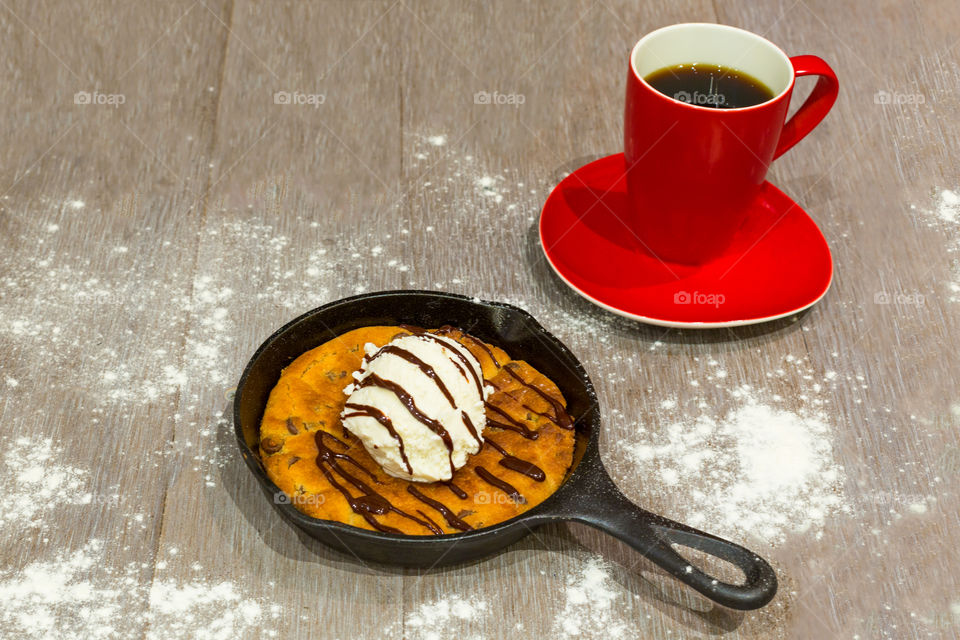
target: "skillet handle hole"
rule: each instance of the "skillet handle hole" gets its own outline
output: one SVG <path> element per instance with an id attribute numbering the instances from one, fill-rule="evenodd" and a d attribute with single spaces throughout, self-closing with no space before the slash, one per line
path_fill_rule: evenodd
<path id="1" fill-rule="evenodd" d="M 691 565 L 704 573 L 714 577 L 720 581 L 737 586 L 742 586 L 746 584 L 746 574 L 742 569 L 733 563 L 706 552 L 674 542 L 670 542 L 671 548 Z"/>

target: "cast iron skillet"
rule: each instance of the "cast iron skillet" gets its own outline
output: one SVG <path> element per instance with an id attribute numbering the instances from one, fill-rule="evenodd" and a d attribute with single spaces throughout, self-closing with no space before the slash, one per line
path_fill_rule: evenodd
<path id="1" fill-rule="evenodd" d="M 582 365 L 570 351 L 523 310 L 506 304 L 480 301 L 452 294 L 422 291 L 389 291 L 355 296 L 322 306 L 293 320 L 268 338 L 254 354 L 239 382 L 234 401 L 235 430 L 242 456 L 279 512 L 311 536 L 335 548 L 376 562 L 422 567 L 456 563 L 488 555 L 519 539 L 538 526 L 550 522 L 577 521 L 604 531 L 624 541 L 678 579 L 719 604 L 736 609 L 757 609 L 772 600 L 777 588 L 776 575 L 768 563 L 745 548 L 649 512 L 629 501 L 613 483 L 600 460 L 598 442 L 601 417 L 594 388 Z M 559 385 L 575 423 L 576 443 L 573 467 L 561 487 L 541 504 L 510 520 L 474 531 L 436 536 L 412 536 L 382 533 L 307 516 L 293 507 L 284 493 L 267 477 L 258 456 L 258 429 L 269 393 L 278 380 L 281 370 L 299 355 L 343 333 L 363 326 L 401 324 L 435 327 L 450 324 L 504 349 L 512 358 L 525 360 Z M 745 573 L 744 585 L 728 584 L 700 571 L 672 549 L 672 544 L 693 548 L 732 563 Z"/>

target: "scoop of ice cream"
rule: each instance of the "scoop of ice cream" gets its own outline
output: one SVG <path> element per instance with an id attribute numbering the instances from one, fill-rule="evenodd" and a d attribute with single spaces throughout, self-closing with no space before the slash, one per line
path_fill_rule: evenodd
<path id="1" fill-rule="evenodd" d="M 453 339 L 428 333 L 397 337 L 382 348 L 367 343 L 361 369 L 353 374 L 354 381 L 343 390 L 348 397 L 341 419 L 345 428 L 360 439 L 368 452 L 387 474 L 403 479 L 424 482 L 450 480 L 455 470 L 466 463 L 469 455 L 479 451 L 483 441 L 482 434 L 486 422 L 484 404 L 487 394 L 480 363 L 466 348 Z"/>

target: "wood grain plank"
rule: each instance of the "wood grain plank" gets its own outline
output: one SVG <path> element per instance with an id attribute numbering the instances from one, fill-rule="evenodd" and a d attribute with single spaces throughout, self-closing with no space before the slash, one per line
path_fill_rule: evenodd
<path id="1" fill-rule="evenodd" d="M 956 396 L 951 373 L 957 368 L 956 350 L 939 347 L 954 342 L 956 314 L 948 299 L 945 239 L 919 225 L 911 206 L 932 207 L 931 192 L 956 185 L 955 126 L 958 100 L 944 88 L 945 75 L 956 80 L 956 66 L 945 69 L 943 51 L 949 49 L 960 15 L 944 6 L 883 2 L 853 20 L 856 7 L 806 1 L 779 5 L 785 17 L 766 29 L 791 54 L 814 52 L 828 60 L 841 78 L 841 98 L 823 126 L 776 164 L 773 177 L 797 197 L 823 228 L 835 256 L 836 280 L 827 300 L 804 320 L 810 360 L 819 371 L 834 369 L 849 377 L 833 389 L 830 404 L 836 412 L 836 454 L 847 472 L 847 493 L 854 512 L 831 523 L 822 541 L 801 540 L 781 561 L 798 586 L 786 623 L 794 636 L 875 636 L 896 629 L 900 638 L 950 634 L 943 624 L 957 580 L 942 568 L 956 559 L 956 490 L 943 484 L 950 474 L 940 463 L 955 437 L 950 407 Z M 768 23 L 772 12 L 747 3 L 723 3 L 720 19 L 760 31 Z M 877 104 L 881 91 L 894 96 L 922 96 L 923 103 Z M 922 538 L 926 551 L 919 555 L 911 549 Z"/>
<path id="2" fill-rule="evenodd" d="M 193 293 L 200 314 L 188 334 L 186 358 L 203 357 L 198 351 L 215 350 L 206 387 L 181 402 L 177 438 L 196 442 L 200 464 L 180 469 L 168 496 L 161 549 L 180 550 L 168 563 L 165 579 L 188 580 L 197 557 L 215 579 L 227 579 L 242 586 L 244 597 L 262 604 L 263 621 L 243 631 L 248 637 L 368 637 L 401 620 L 400 578 L 395 571 L 371 566 L 313 541 L 279 518 L 236 453 L 231 423 L 216 421 L 226 396 L 259 343 L 285 322 L 311 308 L 354 293 L 364 282 L 373 287 L 389 284 L 373 255 L 370 229 L 390 224 L 400 184 L 398 58 L 390 2 L 259 3 L 237 2 L 222 28 L 229 31 L 227 62 L 223 77 L 215 149 L 211 156 L 210 204 L 199 233 L 200 243 Z M 295 95 L 323 95 L 314 104 Z M 276 92 L 286 92 L 290 102 L 275 102 Z M 215 438 L 199 438 L 201 431 L 214 432 Z M 273 605 L 281 609 L 275 617 L 267 614 Z"/>
<path id="3" fill-rule="evenodd" d="M 141 630 L 160 532 L 161 508 L 175 457 L 169 448 L 179 385 L 163 382 L 164 373 L 151 350 L 180 343 L 188 322 L 177 306 L 162 304 L 189 294 L 191 279 L 178 265 L 191 262 L 196 251 L 198 222 L 187 213 L 208 171 L 200 159 L 211 139 L 211 97 L 205 90 L 214 80 L 225 39 L 199 11 L 191 18 L 191 2 L 125 7 L 103 2 L 53 6 L 29 2 L 9 2 L 0 9 L 0 33 L 4 33 L 7 79 L 1 88 L 0 121 L 5 143 L 0 151 L 0 223 L 4 256 L 0 355 L 5 375 L 20 382 L 3 395 L 4 449 L 9 452 L 15 439 L 25 437 L 36 455 L 47 451 L 44 441 L 49 437 L 51 458 L 37 463 L 53 496 L 36 495 L 45 526 L 5 530 L 0 553 L 4 572 L 86 548 L 90 540 L 100 540 L 93 567 L 76 576 L 102 590 L 116 576 L 132 570 L 133 585 L 111 596 L 130 614 L 130 633 Z M 73 469 L 75 482 L 64 483 L 59 468 Z"/>

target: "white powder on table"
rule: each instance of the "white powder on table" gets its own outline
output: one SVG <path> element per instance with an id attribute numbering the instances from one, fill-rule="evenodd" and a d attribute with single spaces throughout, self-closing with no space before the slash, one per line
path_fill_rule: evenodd
<path id="1" fill-rule="evenodd" d="M 950 190 L 945 189 L 940 192 L 936 210 L 937 216 L 942 220 L 946 222 L 957 222 L 960 211 L 960 193 Z"/>
<path id="2" fill-rule="evenodd" d="M 11 365 L 31 371 L 43 368 L 63 378 L 49 381 L 49 388 L 75 388 L 78 378 L 83 380 L 85 400 L 96 409 L 159 403 L 173 408 L 179 395 L 190 400 L 212 386 L 228 387 L 235 382 L 246 357 L 235 345 L 238 309 L 250 307 L 276 315 L 277 325 L 302 312 L 337 298 L 367 291 L 386 265 L 389 272 L 407 273 L 411 267 L 388 254 L 397 253 L 400 234 L 370 242 L 368 238 L 341 238 L 335 251 L 319 245 L 303 255 L 291 255 L 291 238 L 258 221 L 228 216 L 211 220 L 200 236 L 205 246 L 215 246 L 220 259 L 202 263 L 192 282 L 166 281 L 161 274 L 171 268 L 161 255 L 151 259 L 125 252 L 115 252 L 116 266 L 107 273 L 89 268 L 90 258 L 82 254 L 36 247 L 44 232 L 45 224 L 33 222 L 20 240 L 21 251 L 0 255 L 0 337 L 17 346 Z M 244 273 L 249 290 L 236 292 L 235 274 L 222 264 L 238 264 L 250 256 L 257 256 Z M 171 340 L 164 332 L 175 326 L 186 326 L 185 344 Z M 302 232 L 324 237 L 317 222 L 301 221 Z M 9 374 L 9 387 L 26 383 Z M 133 236 L 149 236 L 146 228 Z M 137 325 L 137 333 L 123 327 Z M 331 280 L 343 285 L 334 290 Z"/>
<path id="3" fill-rule="evenodd" d="M 96 567 L 102 556 L 102 542 L 94 540 L 78 551 L 56 557 L 52 560 L 32 562 L 18 572 L 0 571 L 0 622 L 7 636 L 26 639 L 53 638 L 70 640 L 93 637 L 107 639 L 122 637 L 122 617 L 134 597 L 130 589 L 136 586 L 136 580 L 131 574 L 93 580 L 87 576 L 96 569 L 103 575 L 104 570 Z"/>
<path id="4" fill-rule="evenodd" d="M 89 505 L 93 497 L 87 487 L 88 475 L 86 470 L 63 464 L 60 460 L 64 450 L 55 446 L 50 438 L 35 440 L 21 437 L 11 441 L 0 441 L 4 449 L 0 474 L 0 530 L 9 537 L 16 531 L 45 527 L 44 517 L 66 505 Z"/>
<path id="5" fill-rule="evenodd" d="M 141 583 L 141 573 L 150 566 L 142 563 L 132 563 L 120 568 L 112 568 L 107 560 L 103 542 L 91 539 L 83 548 L 71 553 L 62 553 L 49 560 L 35 560 L 17 571 L 0 569 L 0 620 L 5 636 L 29 640 L 40 639 L 77 640 L 93 638 L 106 640 L 129 637 L 139 621 L 147 627 L 147 640 L 232 640 L 261 627 L 264 617 L 261 603 L 245 594 L 237 585 L 229 581 L 188 580 L 182 583 L 159 578 L 148 591 Z M 269 629 L 264 629 L 267 636 L 274 635 Z"/>
<path id="6" fill-rule="evenodd" d="M 624 590 L 618 588 L 608 573 L 608 565 L 599 558 L 590 558 L 582 568 L 567 577 L 563 594 L 564 598 L 564 607 L 555 620 L 553 635 L 559 638 L 592 638 L 615 639 L 629 637 L 627 626 L 616 605 Z"/>
<path id="7" fill-rule="evenodd" d="M 789 534 L 810 532 L 818 537 L 827 517 L 849 509 L 842 498 L 843 469 L 833 459 L 832 429 L 825 412 L 818 407 L 805 406 L 801 412 L 788 411 L 749 387 L 739 387 L 734 394 L 738 404 L 722 416 L 705 412 L 694 418 L 679 418 L 663 427 L 637 427 L 638 441 L 625 445 L 628 457 L 635 465 L 638 475 L 657 479 L 670 495 L 674 517 L 690 525 L 720 535 L 742 540 L 752 536 L 775 546 L 782 543 Z"/>
<path id="8" fill-rule="evenodd" d="M 502 203 L 504 196 L 498 184 L 497 178 L 487 175 L 483 175 L 475 180 L 475 185 L 478 193 L 486 198 L 490 198 L 496 203 Z"/>
<path id="9" fill-rule="evenodd" d="M 194 638 L 198 640 L 234 640 L 240 634 L 256 627 L 262 616 L 262 607 L 256 600 L 245 597 L 234 583 L 227 581 L 212 582 L 198 580 L 180 584 L 169 581 L 159 581 L 150 588 L 148 616 L 150 627 L 146 636 L 147 640 L 171 640 L 175 638 Z"/>
<path id="10" fill-rule="evenodd" d="M 467 625 L 463 632 L 458 631 L 454 636 L 464 640 L 483 637 L 470 627 L 471 623 L 475 625 L 489 609 L 486 601 L 466 598 L 456 595 L 423 603 L 404 617 L 404 640 L 441 640 L 449 637 L 452 625 Z"/>
<path id="11" fill-rule="evenodd" d="M 960 302 L 960 190 L 941 189 L 936 195 L 933 208 L 929 209 L 925 206 L 919 207 L 913 204 L 910 208 L 924 220 L 928 226 L 942 228 L 950 234 L 944 252 L 951 257 L 951 274 L 947 287 L 950 293 L 949 302 Z"/>
<path id="12" fill-rule="evenodd" d="M 570 568 L 569 572 L 561 576 L 560 597 L 557 610 L 541 612 L 552 617 L 550 638 L 592 638 L 610 640 L 631 637 L 627 622 L 618 606 L 629 594 L 610 576 L 611 566 L 598 556 L 594 556 Z M 492 625 L 500 629 L 504 623 L 491 609 L 486 600 L 473 595 L 461 594 L 424 602 L 404 616 L 402 637 L 406 640 L 441 640 L 452 636 L 466 640 L 483 638 L 482 625 Z M 525 626 L 522 619 L 514 624 L 514 631 L 522 631 Z M 400 632 L 396 625 L 390 628 L 392 632 Z"/>

